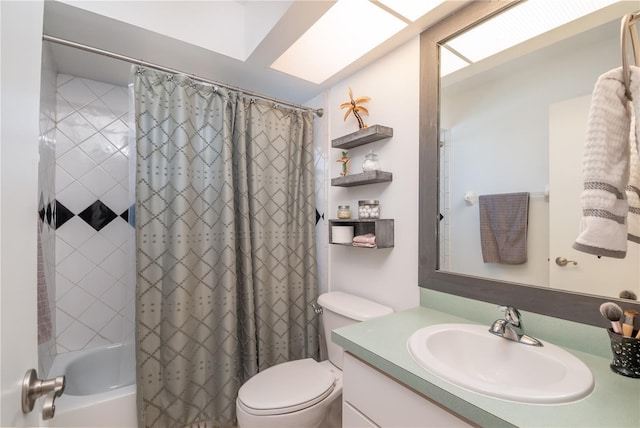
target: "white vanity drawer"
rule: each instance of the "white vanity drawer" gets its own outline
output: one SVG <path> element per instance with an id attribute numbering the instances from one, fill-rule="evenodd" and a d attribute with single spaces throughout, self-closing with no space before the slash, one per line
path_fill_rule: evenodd
<path id="1" fill-rule="evenodd" d="M 367 418 L 351 405 L 348 403 L 343 401 L 342 416 L 342 428 L 380 428 Z"/>
<path id="2" fill-rule="evenodd" d="M 469 427 L 474 426 L 459 417 L 391 378 L 348 353 L 345 353 L 343 372 L 343 400 L 352 406 L 368 419 L 381 427 Z"/>

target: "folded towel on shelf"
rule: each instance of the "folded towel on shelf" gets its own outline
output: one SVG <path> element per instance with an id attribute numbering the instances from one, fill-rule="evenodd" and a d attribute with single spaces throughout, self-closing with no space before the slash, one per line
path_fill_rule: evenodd
<path id="1" fill-rule="evenodd" d="M 374 248 L 376 247 L 376 244 L 364 243 L 357 242 L 353 242 L 352 245 L 353 246 L 357 247 Z"/>
<path id="2" fill-rule="evenodd" d="M 527 262 L 527 237 L 529 196 L 528 192 L 487 195 L 480 195 L 479 200 L 481 246 L 484 263 L 522 264 Z"/>
<path id="3" fill-rule="evenodd" d="M 638 151 L 638 143 L 640 139 L 640 123 L 636 116 L 640 111 L 640 67 L 630 66 L 630 91 L 634 98 L 632 102 L 626 98 L 622 68 L 612 69 L 599 77 L 594 87 L 588 120 L 583 162 L 584 189 L 581 196 L 582 212 L 580 231 L 573 248 L 586 253 L 617 258 L 625 258 L 627 249 L 627 240 L 640 242 L 640 169 Z"/>
<path id="4" fill-rule="evenodd" d="M 364 247 L 368 247 L 372 248 L 376 246 L 376 238 L 374 234 L 372 233 L 368 233 L 364 235 L 356 235 L 353 239 L 352 245 L 355 246 Z"/>

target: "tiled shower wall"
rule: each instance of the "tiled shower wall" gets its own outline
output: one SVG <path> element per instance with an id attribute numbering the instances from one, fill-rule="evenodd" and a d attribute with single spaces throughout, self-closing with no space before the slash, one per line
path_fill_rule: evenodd
<path id="1" fill-rule="evenodd" d="M 52 339 L 49 343 L 49 360 L 57 354 L 108 344 L 132 341 L 134 332 L 135 306 L 135 277 L 133 256 L 134 230 L 128 223 L 129 193 L 128 92 L 126 88 L 67 75 L 51 73 L 49 77 L 49 111 L 43 106 L 44 117 L 50 117 L 50 125 L 43 121 L 43 130 L 49 129 L 49 135 L 40 141 L 50 142 L 48 146 L 41 145 L 41 163 L 40 184 L 43 197 L 41 215 L 45 240 L 49 245 L 45 252 L 50 262 L 48 287 L 50 302 Z M 319 283 L 321 293 L 327 290 L 326 278 L 327 264 L 326 256 L 327 234 L 324 210 L 326 203 L 326 149 L 323 143 L 326 138 L 325 123 L 316 118 L 316 179 Z"/>
<path id="2" fill-rule="evenodd" d="M 55 307 L 57 352 L 62 353 L 112 343 L 119 343 L 133 338 L 134 318 L 133 246 L 134 230 L 128 222 L 129 194 L 128 129 L 128 95 L 127 88 L 66 75 L 58 74 L 56 96 L 57 123 L 55 153 L 55 170 L 56 298 Z"/>

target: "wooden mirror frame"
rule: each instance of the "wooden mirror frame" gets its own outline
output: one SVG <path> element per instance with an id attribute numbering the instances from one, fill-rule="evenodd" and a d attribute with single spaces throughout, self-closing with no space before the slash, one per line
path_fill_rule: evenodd
<path id="1" fill-rule="evenodd" d="M 439 45 L 461 33 L 517 4 L 521 0 L 487 1 L 471 3 L 423 32 L 420 38 L 420 103 L 419 144 L 419 286 L 425 288 L 499 305 L 510 305 L 522 310 L 590 325 L 605 327 L 611 326 L 599 313 L 599 306 L 606 301 L 618 301 L 627 309 L 634 309 L 640 312 L 640 304 L 634 301 L 602 297 L 522 284 L 499 281 L 446 272 L 438 270 L 438 225 L 440 221 L 439 201 L 439 103 L 440 99 L 439 68 Z"/>

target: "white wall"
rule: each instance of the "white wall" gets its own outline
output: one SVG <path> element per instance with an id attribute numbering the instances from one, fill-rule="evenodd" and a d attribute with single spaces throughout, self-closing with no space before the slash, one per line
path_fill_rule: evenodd
<path id="1" fill-rule="evenodd" d="M 390 306 L 397 311 L 419 305 L 418 270 L 418 210 L 419 38 L 416 37 L 393 52 L 328 90 L 328 104 L 326 108 L 329 123 L 328 160 L 327 180 L 329 188 L 327 212 L 328 218 L 336 219 L 338 205 L 350 204 L 353 218 L 357 218 L 358 199 L 379 199 L 381 209 L 381 218 L 395 219 L 395 247 L 390 249 L 368 249 L 329 245 L 329 289 L 349 292 Z M 343 122 L 344 110 L 340 110 L 339 105 L 349 100 L 349 86 L 353 89 L 354 97 L 368 95 L 372 100 L 365 105 L 371 114 L 363 117 L 368 125 L 376 124 L 393 127 L 394 137 L 348 150 L 353 174 L 362 172 L 361 166 L 365 156 L 371 149 L 378 154 L 382 170 L 394 173 L 392 182 L 345 188 L 329 186 L 331 178 L 339 176 L 340 164 L 336 162 L 342 150 L 331 148 L 331 140 L 358 130 L 358 125 L 353 115 Z"/>
<path id="2" fill-rule="evenodd" d="M 591 93 L 597 77 L 604 72 L 619 65 L 619 41 L 614 37 L 605 41 L 563 51 L 555 50 L 553 54 L 527 62 L 508 74 L 502 74 L 497 78 L 478 77 L 475 85 L 467 85 L 462 89 L 452 87 L 443 89 L 443 119 L 444 127 L 450 130 L 450 236 L 450 271 L 485 277 L 544 286 L 549 286 L 549 237 L 548 204 L 541 195 L 549 182 L 548 152 L 549 130 L 549 104 Z M 526 191 L 533 193 L 530 203 L 528 239 L 528 262 L 523 265 L 512 266 L 483 263 L 481 254 L 478 205 L 466 206 L 464 196 L 467 191 L 474 191 L 477 195 Z M 551 198 L 559 197 L 550 187 Z"/>

